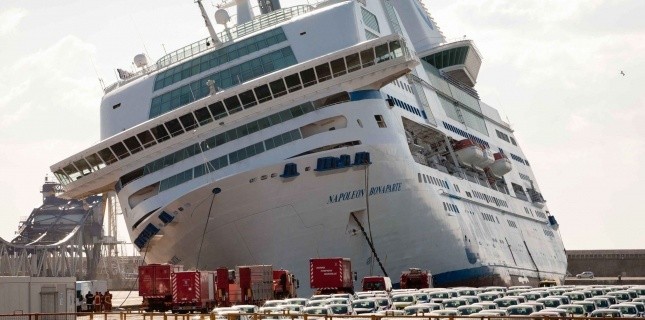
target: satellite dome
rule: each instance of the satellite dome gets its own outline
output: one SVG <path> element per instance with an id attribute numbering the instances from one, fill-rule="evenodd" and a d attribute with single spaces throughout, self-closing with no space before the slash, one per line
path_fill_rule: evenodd
<path id="1" fill-rule="evenodd" d="M 134 58 L 134 62 L 136 66 L 136 67 L 140 68 L 144 67 L 148 64 L 147 57 L 144 55 L 146 54 L 137 54 Z"/>
<path id="2" fill-rule="evenodd" d="M 225 25 L 226 23 L 230 21 L 230 16 L 228 12 L 224 9 L 218 9 L 215 13 L 214 15 L 216 23 L 221 25 Z"/>

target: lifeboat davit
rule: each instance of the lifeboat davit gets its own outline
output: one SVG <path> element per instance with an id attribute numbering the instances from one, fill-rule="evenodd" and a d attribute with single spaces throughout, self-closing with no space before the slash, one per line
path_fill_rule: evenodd
<path id="1" fill-rule="evenodd" d="M 510 160 L 502 153 L 496 153 L 492 156 L 494 156 L 494 162 L 488 167 L 491 173 L 496 177 L 501 178 L 505 174 L 512 170 L 512 164 Z"/>
<path id="2" fill-rule="evenodd" d="M 454 150 L 459 162 L 464 165 L 469 166 L 476 166 L 484 157 L 482 148 L 471 140 L 469 139 L 464 139 L 457 142 L 454 146 Z"/>

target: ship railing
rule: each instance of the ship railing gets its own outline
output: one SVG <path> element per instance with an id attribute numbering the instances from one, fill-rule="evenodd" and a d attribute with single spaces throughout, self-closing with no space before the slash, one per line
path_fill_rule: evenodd
<path id="1" fill-rule="evenodd" d="M 294 17 L 312 11 L 313 7 L 310 5 L 299 5 L 273 11 L 267 14 L 262 15 L 257 18 L 243 24 L 232 27 L 216 34 L 223 45 L 236 39 L 247 35 L 270 27 L 289 20 Z M 154 64 L 138 71 L 127 78 L 116 82 L 106 87 L 103 92 L 107 93 L 142 76 L 172 65 L 206 51 L 217 48 L 213 44 L 212 38 L 207 37 L 165 55 Z"/>

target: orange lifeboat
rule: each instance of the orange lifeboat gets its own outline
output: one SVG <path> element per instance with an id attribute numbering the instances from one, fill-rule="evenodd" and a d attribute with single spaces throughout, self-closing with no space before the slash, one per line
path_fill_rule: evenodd
<path id="1" fill-rule="evenodd" d="M 512 164 L 510 160 L 502 153 L 494 153 L 494 162 L 488 167 L 493 175 L 500 178 L 505 174 L 512 170 Z"/>
<path id="2" fill-rule="evenodd" d="M 469 139 L 464 139 L 455 143 L 454 150 L 459 162 L 464 165 L 469 166 L 474 166 L 478 164 L 484 156 L 483 155 L 483 149 L 478 145 Z"/>

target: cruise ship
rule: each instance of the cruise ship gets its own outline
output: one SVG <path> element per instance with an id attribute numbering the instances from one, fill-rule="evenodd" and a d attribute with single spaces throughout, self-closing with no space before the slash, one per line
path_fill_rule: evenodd
<path id="1" fill-rule="evenodd" d="M 117 194 L 130 236 L 147 263 L 179 263 L 187 268 L 212 269 L 222 266 L 269 264 L 292 271 L 301 281 L 308 279 L 310 257 L 348 257 L 358 278 L 368 275 L 388 275 L 396 282 L 402 271 L 414 266 L 432 272 L 435 286 L 535 285 L 542 279 L 563 280 L 567 265 L 565 251 L 554 216 L 549 212 L 526 155 L 522 151 L 510 125 L 501 118 L 497 110 L 482 100 L 475 87 L 483 56 L 470 39 L 447 40 L 421 0 L 330 0 L 285 7 L 278 1 L 235 0 L 221 6 L 214 14 L 215 25 L 224 31 L 216 32 L 207 9 L 197 0 L 209 36 L 150 63 L 144 54 L 135 56 L 136 71 L 119 70 L 120 81 L 105 88 L 100 107 L 100 142 L 50 167 L 64 189 L 63 197 L 78 199 L 98 194 Z"/>

